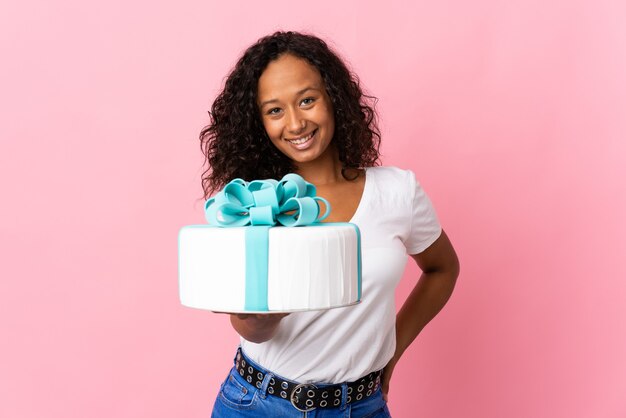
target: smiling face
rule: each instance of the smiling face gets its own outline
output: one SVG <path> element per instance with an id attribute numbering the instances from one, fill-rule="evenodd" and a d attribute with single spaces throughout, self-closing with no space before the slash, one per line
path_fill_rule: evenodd
<path id="1" fill-rule="evenodd" d="M 257 99 L 264 127 L 272 143 L 284 154 L 296 163 L 308 163 L 327 158 L 333 158 L 331 143 L 334 132 L 334 118 L 331 100 L 326 91 L 324 83 L 319 72 L 306 61 L 290 54 L 284 54 L 269 64 L 259 79 Z"/>

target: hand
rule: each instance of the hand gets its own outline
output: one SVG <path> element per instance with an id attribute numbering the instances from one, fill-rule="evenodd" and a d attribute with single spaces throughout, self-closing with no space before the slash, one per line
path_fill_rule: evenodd
<path id="1" fill-rule="evenodd" d="M 383 370 L 382 383 L 382 392 L 384 401 L 387 402 L 388 400 L 388 394 L 391 377 L 396 364 L 397 360 L 392 358 Z"/>
<path id="2" fill-rule="evenodd" d="M 246 320 L 250 319 L 254 320 L 258 320 L 262 322 L 265 320 L 275 320 L 273 319 L 280 320 L 291 313 L 271 313 L 271 312 L 259 314 L 234 313 L 231 312 L 219 311 L 211 311 L 212 313 L 233 315 L 242 320 Z"/>
<path id="3" fill-rule="evenodd" d="M 242 314 L 231 314 L 237 317 L 237 319 L 245 321 L 253 327 L 271 327 L 278 323 L 283 318 L 289 315 L 291 313 L 275 313 L 253 314 Z"/>
<path id="4" fill-rule="evenodd" d="M 257 314 L 235 313 L 230 313 L 230 322 L 239 335 L 250 342 L 261 343 L 272 338 L 277 331 L 280 321 L 291 313 L 267 313 Z"/>
<path id="5" fill-rule="evenodd" d="M 217 311 L 212 311 L 213 313 L 222 314 L 229 314 L 232 320 L 234 316 L 237 320 L 242 321 L 252 328 L 261 328 L 263 329 L 268 327 L 272 328 L 279 323 L 281 319 L 289 315 L 291 313 L 265 313 L 259 314 L 233 313 Z"/>

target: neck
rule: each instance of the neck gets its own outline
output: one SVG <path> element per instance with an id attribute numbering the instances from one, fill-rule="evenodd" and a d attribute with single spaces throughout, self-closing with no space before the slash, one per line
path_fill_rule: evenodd
<path id="1" fill-rule="evenodd" d="M 328 184 L 336 183 L 344 180 L 341 173 L 342 165 L 339 159 L 337 149 L 331 144 L 323 157 L 310 162 L 297 164 L 297 173 L 303 177 L 307 181 L 315 185 L 322 186 Z"/>

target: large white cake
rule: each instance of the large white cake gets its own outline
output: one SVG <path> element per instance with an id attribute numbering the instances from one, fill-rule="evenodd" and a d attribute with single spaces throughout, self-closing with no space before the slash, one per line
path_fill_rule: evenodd
<path id="1" fill-rule="evenodd" d="M 251 227 L 238 227 L 222 228 L 205 225 L 184 226 L 179 232 L 179 286 L 181 303 L 185 306 L 222 312 L 242 313 L 263 312 L 286 312 L 323 309 L 350 305 L 360 301 L 361 293 L 360 238 L 357 226 L 349 223 L 319 223 L 311 226 L 291 227 L 278 226 L 269 228 L 267 244 L 251 243 L 246 231 Z"/>

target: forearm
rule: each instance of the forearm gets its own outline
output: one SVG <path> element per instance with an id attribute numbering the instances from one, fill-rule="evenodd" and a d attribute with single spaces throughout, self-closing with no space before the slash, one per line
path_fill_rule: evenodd
<path id="1" fill-rule="evenodd" d="M 460 271 L 459 261 L 446 233 L 442 230 L 440 237 L 426 249 L 420 253 L 411 255 L 423 272 L 418 282 L 404 303 L 396 317 L 396 348 L 393 356 L 385 367 L 382 382 L 383 397 L 386 401 L 390 383 L 395 366 L 404 352 L 424 328 L 439 312 L 450 298 Z"/>
<path id="2" fill-rule="evenodd" d="M 394 359 L 397 361 L 404 352 L 422 330 L 441 310 L 450 298 L 455 285 L 458 271 L 452 270 L 438 270 L 429 272 L 425 272 L 421 275 L 420 279 L 404 303 L 396 318 L 396 348 Z"/>

